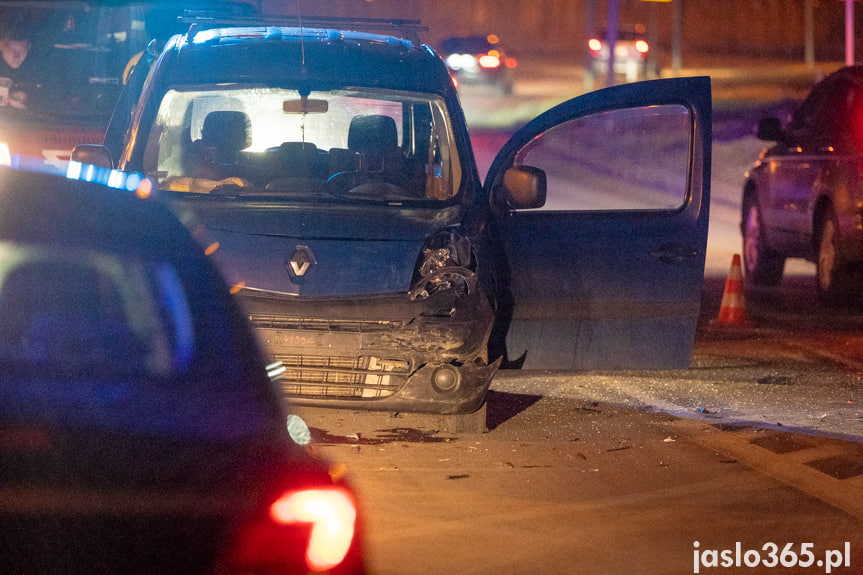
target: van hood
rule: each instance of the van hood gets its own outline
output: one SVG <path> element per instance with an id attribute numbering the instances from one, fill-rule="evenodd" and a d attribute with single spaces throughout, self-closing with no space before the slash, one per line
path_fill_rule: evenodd
<path id="1" fill-rule="evenodd" d="M 351 297 L 408 292 L 418 258 L 427 239 L 439 230 L 458 225 L 463 215 L 462 206 L 452 206 L 441 209 L 374 204 L 290 204 L 272 202 L 251 204 L 247 201 L 208 199 L 177 200 L 174 205 L 182 219 L 196 230 L 196 236 L 212 256 L 231 286 L 286 295 L 309 297 Z"/>

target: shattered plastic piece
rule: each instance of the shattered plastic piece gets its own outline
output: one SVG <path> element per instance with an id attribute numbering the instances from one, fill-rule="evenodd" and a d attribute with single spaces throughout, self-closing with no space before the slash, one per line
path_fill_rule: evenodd
<path id="1" fill-rule="evenodd" d="M 791 382 L 791 378 L 787 376 L 768 376 L 757 379 L 755 383 L 759 384 L 784 385 L 789 385 Z"/>

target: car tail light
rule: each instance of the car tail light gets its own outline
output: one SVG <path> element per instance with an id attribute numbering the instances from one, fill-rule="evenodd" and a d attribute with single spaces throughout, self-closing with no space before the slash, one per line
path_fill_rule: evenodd
<path id="1" fill-rule="evenodd" d="M 518 63 L 516 59 L 512 57 L 507 57 L 505 60 L 505 66 L 510 69 L 513 68 L 517 67 Z"/>
<path id="2" fill-rule="evenodd" d="M 649 50 L 649 45 L 647 41 L 643 40 L 637 40 L 635 43 L 635 47 L 638 52 L 642 54 L 646 54 Z"/>
<path id="3" fill-rule="evenodd" d="M 270 506 L 270 516 L 278 524 L 306 523 L 311 525 L 311 533 L 306 552 L 306 560 L 308 567 L 314 571 L 323 571 L 333 568 L 342 562 L 346 556 L 354 537 L 356 510 L 353 500 L 345 491 L 334 489 L 318 489 L 290 493 L 286 493 Z"/>
<path id="4" fill-rule="evenodd" d="M 355 501 L 348 491 L 335 487 L 319 488 L 285 492 L 275 500 L 263 514 L 243 525 L 217 572 L 249 574 L 283 572 L 291 573 L 307 571 L 320 572 L 333 569 L 343 563 L 354 541 L 357 515 Z M 305 567 L 298 570 L 304 561 Z"/>
<path id="5" fill-rule="evenodd" d="M 475 288 L 476 280 L 474 271 L 475 266 L 472 249 L 468 240 L 457 231 L 448 230 L 431 237 L 423 248 L 415 271 L 413 285 L 409 295 L 412 300 L 424 299 L 437 292 L 451 290 L 461 290 L 465 293 L 470 293 Z"/>
<path id="6" fill-rule="evenodd" d="M 593 52 L 600 52 L 602 48 L 602 41 L 597 38 L 591 38 L 588 42 L 589 49 Z"/>
<path id="7" fill-rule="evenodd" d="M 488 69 L 497 68 L 501 66 L 501 61 L 499 56 L 491 53 L 480 56 L 478 60 L 479 64 L 482 68 Z"/>

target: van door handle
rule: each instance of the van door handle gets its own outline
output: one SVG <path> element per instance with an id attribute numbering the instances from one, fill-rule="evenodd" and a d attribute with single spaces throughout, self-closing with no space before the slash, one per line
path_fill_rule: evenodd
<path id="1" fill-rule="evenodd" d="M 651 256 L 658 259 L 664 263 L 682 263 L 699 257 L 699 251 L 691 247 L 675 243 L 669 243 L 649 252 Z"/>

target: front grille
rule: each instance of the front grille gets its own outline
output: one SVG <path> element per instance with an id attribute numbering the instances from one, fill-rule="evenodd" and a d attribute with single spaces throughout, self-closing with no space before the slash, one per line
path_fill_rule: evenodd
<path id="1" fill-rule="evenodd" d="M 253 314 L 248 317 L 253 327 L 262 328 L 318 331 L 327 332 L 340 332 L 363 333 L 379 331 L 391 331 L 403 328 L 405 324 L 403 321 L 381 320 L 338 320 L 314 318 L 303 318 L 275 315 Z"/>
<path id="2" fill-rule="evenodd" d="M 403 386 L 411 369 L 410 363 L 404 360 L 385 359 L 372 356 L 351 357 L 274 354 L 272 358 L 274 362 L 281 362 L 286 370 L 274 380 L 287 397 L 320 398 L 332 398 L 377 399 L 391 396 Z"/>

